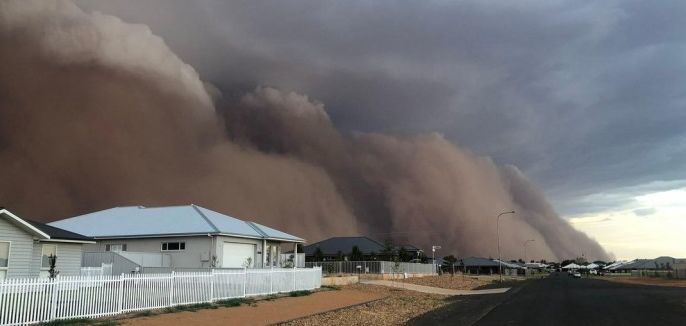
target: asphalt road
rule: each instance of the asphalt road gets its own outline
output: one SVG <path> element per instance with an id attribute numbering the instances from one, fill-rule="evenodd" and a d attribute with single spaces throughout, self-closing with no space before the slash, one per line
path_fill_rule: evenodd
<path id="1" fill-rule="evenodd" d="M 565 273 L 554 273 L 548 278 L 532 281 L 528 281 L 505 294 L 464 297 L 454 297 L 452 303 L 443 308 L 431 312 L 412 320 L 409 324 L 418 325 L 583 325 L 686 325 L 686 288 L 633 285 L 586 278 L 579 279 L 571 278 Z"/>

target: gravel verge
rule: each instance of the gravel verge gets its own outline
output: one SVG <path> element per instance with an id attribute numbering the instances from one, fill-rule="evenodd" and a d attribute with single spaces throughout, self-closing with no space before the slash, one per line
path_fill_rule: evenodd
<path id="1" fill-rule="evenodd" d="M 279 325 L 394 325 L 403 324 L 415 317 L 437 308 L 444 306 L 450 302 L 445 296 L 422 293 L 400 289 L 371 285 L 356 284 L 344 287 L 385 296 L 384 299 L 353 307 L 311 316 L 287 322 Z"/>

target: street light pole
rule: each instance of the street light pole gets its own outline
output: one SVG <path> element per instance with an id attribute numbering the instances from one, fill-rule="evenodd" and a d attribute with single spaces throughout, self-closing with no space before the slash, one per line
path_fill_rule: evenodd
<path id="1" fill-rule="evenodd" d="M 527 243 L 531 242 L 535 242 L 535 240 L 534 239 L 530 239 L 525 241 L 523 247 L 524 245 L 524 261 L 525 265 L 527 262 L 527 258 L 526 247 Z"/>
<path id="2" fill-rule="evenodd" d="M 499 230 L 499 220 L 502 215 L 509 214 L 515 214 L 515 213 L 514 209 L 513 211 L 504 212 L 500 213 L 497 217 L 497 244 L 498 254 L 499 268 L 500 282 L 502 282 L 502 262 L 500 250 Z"/>
<path id="3" fill-rule="evenodd" d="M 434 245 L 432 247 L 432 261 L 434 272 L 436 272 L 435 257 L 435 251 L 442 248 L 440 247 L 442 246 L 438 246 Z"/>

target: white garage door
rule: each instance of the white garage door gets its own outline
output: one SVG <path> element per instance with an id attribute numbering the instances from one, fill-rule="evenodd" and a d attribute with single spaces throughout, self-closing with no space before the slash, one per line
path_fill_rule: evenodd
<path id="1" fill-rule="evenodd" d="M 255 245 L 251 244 L 245 244 L 224 242 L 223 246 L 222 267 L 227 268 L 239 268 L 246 267 L 247 259 L 250 259 L 250 265 L 247 267 L 251 267 L 254 265 Z"/>

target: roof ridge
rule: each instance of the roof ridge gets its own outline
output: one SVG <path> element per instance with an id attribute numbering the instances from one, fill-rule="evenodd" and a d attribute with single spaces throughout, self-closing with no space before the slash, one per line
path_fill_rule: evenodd
<path id="1" fill-rule="evenodd" d="M 254 222 L 250 221 L 243 221 L 250 226 L 263 237 L 265 238 L 269 236 L 257 226 L 256 226 Z"/>
<path id="2" fill-rule="evenodd" d="M 216 232 L 220 232 L 219 230 L 209 219 L 195 204 L 191 204 L 190 206 L 197 211 L 200 215 L 215 231 Z"/>

